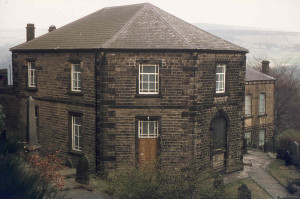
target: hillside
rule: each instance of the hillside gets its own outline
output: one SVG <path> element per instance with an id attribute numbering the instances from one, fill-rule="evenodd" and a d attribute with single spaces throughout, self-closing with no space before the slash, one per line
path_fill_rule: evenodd
<path id="1" fill-rule="evenodd" d="M 247 59 L 250 60 L 254 58 L 263 59 L 267 59 L 271 61 L 274 65 L 283 64 L 296 65 L 300 66 L 300 32 L 271 31 L 245 27 L 231 26 L 209 24 L 205 24 L 197 23 L 196 26 L 209 32 L 224 39 L 241 46 L 246 48 L 251 52 L 247 55 Z"/>

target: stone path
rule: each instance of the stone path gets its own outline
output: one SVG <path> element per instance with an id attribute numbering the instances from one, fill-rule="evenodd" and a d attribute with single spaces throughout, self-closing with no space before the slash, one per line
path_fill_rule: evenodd
<path id="1" fill-rule="evenodd" d="M 282 186 L 278 183 L 278 181 L 271 176 L 267 171 L 267 170 L 269 166 L 272 161 L 271 157 L 267 154 L 263 152 L 255 150 L 248 150 L 248 154 L 244 155 L 244 164 L 245 162 L 244 170 L 239 172 L 235 172 L 231 174 L 224 175 L 224 179 L 225 183 L 227 182 L 231 182 L 237 179 L 247 178 L 251 178 L 252 179 L 265 190 L 274 198 L 276 199 L 279 197 L 285 197 L 289 195 L 288 191 Z"/>
<path id="2" fill-rule="evenodd" d="M 82 185 L 76 182 L 75 181 L 76 169 L 64 169 L 66 170 L 61 170 L 60 172 L 65 178 L 65 187 L 63 191 L 62 192 L 66 197 L 64 198 L 69 199 L 111 199 L 112 197 L 97 190 L 92 190 L 94 191 L 87 189 Z"/>

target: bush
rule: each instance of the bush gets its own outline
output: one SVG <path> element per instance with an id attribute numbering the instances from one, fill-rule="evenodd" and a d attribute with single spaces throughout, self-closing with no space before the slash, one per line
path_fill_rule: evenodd
<path id="1" fill-rule="evenodd" d="M 294 182 L 289 182 L 287 188 L 288 191 L 293 194 L 294 193 L 298 191 L 297 186 Z"/>
<path id="2" fill-rule="evenodd" d="M 212 180 L 207 180 L 207 177 L 212 175 L 207 174 L 207 172 L 198 172 L 193 169 L 188 169 L 184 171 L 164 170 L 144 167 L 142 168 L 135 168 L 118 171 L 115 177 L 108 181 L 108 186 L 105 191 L 109 194 L 114 195 L 114 197 L 123 199 L 135 199 L 140 198 L 153 199 L 157 198 L 166 199 L 170 198 L 203 199 L 225 198 L 224 187 L 224 183 L 220 175 L 213 183 Z"/>
<path id="3" fill-rule="evenodd" d="M 251 192 L 247 186 L 247 185 L 243 183 L 238 189 L 238 199 L 251 199 Z"/>
<path id="4" fill-rule="evenodd" d="M 283 150 L 290 151 L 290 143 L 294 142 L 292 141 L 298 141 L 296 142 L 300 143 L 300 135 L 299 131 L 297 131 L 293 129 L 289 129 L 289 130 L 284 131 L 278 135 L 276 140 L 277 142 L 277 150 Z"/>
<path id="5" fill-rule="evenodd" d="M 42 199 L 51 198 L 55 199 L 64 198 L 64 195 L 61 194 L 56 187 L 53 186 L 45 177 L 40 175 L 40 174 L 37 170 L 32 168 L 25 164 L 25 161 L 21 157 L 18 151 L 21 147 L 15 140 L 5 138 L 0 140 L 0 199 L 12 199 L 10 198 L 18 199 Z"/>

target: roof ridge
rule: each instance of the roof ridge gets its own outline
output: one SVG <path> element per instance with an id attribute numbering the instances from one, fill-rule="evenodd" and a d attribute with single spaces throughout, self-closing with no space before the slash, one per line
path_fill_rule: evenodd
<path id="1" fill-rule="evenodd" d="M 137 5 L 141 5 L 143 4 L 143 6 L 133 15 L 121 29 L 109 39 L 102 45 L 98 47 L 100 48 L 106 48 L 114 42 L 124 29 L 125 29 L 130 25 L 133 20 L 134 22 L 134 20 L 142 10 L 146 8 L 147 3 L 143 3 L 141 4 L 135 4 Z"/>
<path id="2" fill-rule="evenodd" d="M 196 47 L 189 42 L 176 31 L 175 28 L 172 27 L 159 13 L 155 10 L 153 5 L 149 3 L 145 5 L 149 5 L 152 10 L 156 13 L 158 17 L 162 19 L 163 23 L 164 21 L 166 25 L 173 30 L 178 37 L 183 40 L 186 44 L 192 48 L 197 49 Z"/>

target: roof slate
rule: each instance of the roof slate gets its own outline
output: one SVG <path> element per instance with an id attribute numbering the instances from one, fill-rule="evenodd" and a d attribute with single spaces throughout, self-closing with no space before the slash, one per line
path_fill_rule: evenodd
<path id="1" fill-rule="evenodd" d="M 260 72 L 256 70 L 249 67 L 246 67 L 246 81 L 273 81 L 277 80 L 275 78 Z"/>
<path id="2" fill-rule="evenodd" d="M 211 50 L 248 52 L 248 50 L 231 43 L 202 30 L 148 3 L 105 8 L 39 37 L 27 42 L 11 48 L 12 51 L 17 50 L 44 50 L 67 49 L 148 49 L 176 49 Z"/>

